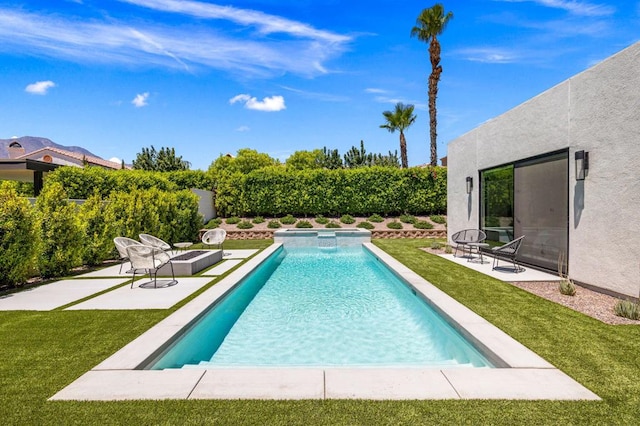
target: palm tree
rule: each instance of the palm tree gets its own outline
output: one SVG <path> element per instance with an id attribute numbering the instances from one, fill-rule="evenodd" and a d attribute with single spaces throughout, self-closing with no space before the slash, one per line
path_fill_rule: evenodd
<path id="1" fill-rule="evenodd" d="M 400 142 L 401 162 L 403 169 L 408 167 L 406 140 L 403 132 L 414 123 L 417 117 L 413 113 L 414 109 L 414 105 L 405 105 L 400 102 L 395 105 L 395 111 L 384 111 L 383 114 L 387 122 L 379 127 L 384 128 L 392 133 L 399 129 L 400 135 Z"/>
<path id="2" fill-rule="evenodd" d="M 438 89 L 438 84 L 442 70 L 440 63 L 441 55 L 441 48 L 437 37 L 444 31 L 447 24 L 453 17 L 453 13 L 448 11 L 445 15 L 443 4 L 438 3 L 430 8 L 426 8 L 421 12 L 416 21 L 416 25 L 411 29 L 411 37 L 416 36 L 419 40 L 429 44 L 429 51 L 432 70 L 428 82 L 428 88 L 430 124 L 430 136 L 431 166 L 437 166 L 437 118 L 436 101 Z"/>

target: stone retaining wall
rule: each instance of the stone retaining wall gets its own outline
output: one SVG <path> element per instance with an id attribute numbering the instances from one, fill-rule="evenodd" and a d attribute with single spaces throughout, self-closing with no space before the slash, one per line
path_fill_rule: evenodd
<path id="1" fill-rule="evenodd" d="M 446 230 L 421 230 L 417 229 L 403 230 L 389 230 L 371 230 L 371 237 L 374 238 L 390 239 L 395 238 L 446 238 Z M 227 239 L 234 240 L 261 239 L 272 239 L 275 230 L 227 230 Z M 201 235 L 204 231 L 204 230 L 201 231 Z"/>

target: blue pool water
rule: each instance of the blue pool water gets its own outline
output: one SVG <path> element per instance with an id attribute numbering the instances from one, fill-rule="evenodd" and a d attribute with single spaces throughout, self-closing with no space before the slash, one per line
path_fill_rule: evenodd
<path id="1" fill-rule="evenodd" d="M 150 369 L 267 366 L 445 366 L 491 367 L 490 363 L 468 342 L 408 287 L 362 246 L 325 250 L 317 248 L 279 249 L 227 296 L 210 310 L 151 365 Z"/>

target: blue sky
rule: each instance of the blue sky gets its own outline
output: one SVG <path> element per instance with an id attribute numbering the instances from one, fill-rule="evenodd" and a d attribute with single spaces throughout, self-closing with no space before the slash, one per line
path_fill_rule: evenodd
<path id="1" fill-rule="evenodd" d="M 206 169 L 219 155 L 250 147 L 284 161 L 294 151 L 327 147 L 344 153 L 363 139 L 368 152 L 385 152 L 399 149 L 398 136 L 378 127 L 385 122 L 381 113 L 399 102 L 414 104 L 418 118 L 406 133 L 410 166 L 429 162 L 429 126 L 427 104 L 427 79 L 430 69 L 426 44 L 409 36 L 419 11 L 436 3 L 427 1 L 335 0 L 119 0 L 3 0 L 0 4 L 0 138 L 29 135 L 49 138 L 62 145 L 79 145 L 106 159 L 117 157 L 130 163 L 144 147 L 172 147 L 195 168 Z M 446 155 L 446 143 L 640 40 L 640 0 L 458 0 L 442 2 L 455 16 L 441 37 L 443 70 L 438 100 L 438 157 Z"/>

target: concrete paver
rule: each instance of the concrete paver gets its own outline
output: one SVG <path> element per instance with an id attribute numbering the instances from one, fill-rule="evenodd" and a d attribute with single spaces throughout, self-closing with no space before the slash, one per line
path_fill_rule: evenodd
<path id="1" fill-rule="evenodd" d="M 0 310 L 25 310 L 48 311 L 70 303 L 87 297 L 126 282 L 125 279 L 112 278 L 110 279 L 71 279 L 58 281 L 48 284 L 14 293 L 8 294 L 0 298 Z"/>
<path id="2" fill-rule="evenodd" d="M 324 398 L 323 370 L 319 369 L 310 369 L 298 370 L 282 368 L 284 369 L 228 369 L 208 370 L 191 394 L 190 399 L 319 399 Z"/>
<path id="3" fill-rule="evenodd" d="M 128 371 L 89 371 L 71 384 L 50 398 L 50 400 L 135 400 L 186 399 L 203 375 L 204 371 L 193 370 L 189 371 L 178 370 L 156 371 L 130 370 Z"/>
<path id="4" fill-rule="evenodd" d="M 509 282 L 522 281 L 558 281 L 561 279 L 556 275 L 538 270 L 524 265 L 525 270 L 518 273 L 514 272 L 511 264 L 506 261 L 501 261 L 498 268 L 492 271 L 493 258 L 484 254 L 484 262 L 480 263 L 477 257 L 471 261 L 465 256 L 449 254 L 442 254 L 441 257 L 500 280 Z"/>
<path id="5" fill-rule="evenodd" d="M 244 260 L 238 259 L 229 259 L 222 262 L 201 273 L 202 276 L 217 276 L 221 275 L 225 273 L 242 262 Z"/>
<path id="6" fill-rule="evenodd" d="M 71 310 L 100 309 L 166 309 L 171 307 L 211 281 L 210 277 L 183 277 L 177 278 L 178 283 L 170 287 L 158 288 L 145 288 L 139 287 L 139 283 L 149 282 L 148 276 L 143 279 L 135 282 L 133 289 L 127 285 L 83 302 L 66 309 Z M 159 278 L 158 281 L 166 281 L 166 278 Z"/>

